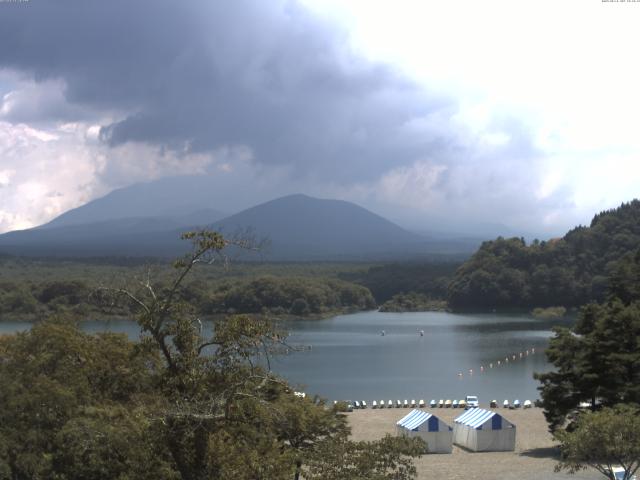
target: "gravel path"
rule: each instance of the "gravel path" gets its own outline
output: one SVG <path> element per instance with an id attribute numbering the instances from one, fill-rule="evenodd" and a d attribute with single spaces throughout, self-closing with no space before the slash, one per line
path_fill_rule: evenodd
<path id="1" fill-rule="evenodd" d="M 436 454 L 424 455 L 415 461 L 418 471 L 418 479 L 465 479 L 492 480 L 497 479 L 512 480 L 536 480 L 559 479 L 588 480 L 605 479 L 602 475 L 592 469 L 573 475 L 553 472 L 557 453 L 541 409 L 532 408 L 525 410 L 498 410 L 506 419 L 515 424 L 517 429 L 515 452 L 487 452 L 475 453 L 463 450 L 454 445 L 452 454 Z M 352 429 L 352 439 L 357 440 L 374 440 L 382 437 L 385 433 L 395 434 L 395 422 L 407 414 L 409 409 L 357 410 L 347 415 Z M 425 408 L 452 426 L 454 418 L 464 412 L 457 409 L 433 409 Z"/>

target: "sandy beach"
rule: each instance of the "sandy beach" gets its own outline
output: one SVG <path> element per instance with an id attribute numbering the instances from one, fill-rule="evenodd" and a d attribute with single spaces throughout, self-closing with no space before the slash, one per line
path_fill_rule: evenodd
<path id="1" fill-rule="evenodd" d="M 452 454 L 432 454 L 424 455 L 416 460 L 419 479 L 474 479 L 483 480 L 504 479 L 535 480 L 558 479 L 592 480 L 605 478 L 594 470 L 587 470 L 574 475 L 554 472 L 557 451 L 554 447 L 554 442 L 547 430 L 547 426 L 541 408 L 507 410 L 497 409 L 505 418 L 516 425 L 516 450 L 512 452 L 497 452 L 473 453 L 454 446 Z M 356 410 L 347 414 L 352 429 L 353 440 L 375 440 L 387 434 L 395 434 L 395 422 L 407 414 L 409 409 L 401 409 L 376 409 Z M 454 418 L 464 412 L 457 409 L 433 409 L 425 408 L 452 426 Z"/>

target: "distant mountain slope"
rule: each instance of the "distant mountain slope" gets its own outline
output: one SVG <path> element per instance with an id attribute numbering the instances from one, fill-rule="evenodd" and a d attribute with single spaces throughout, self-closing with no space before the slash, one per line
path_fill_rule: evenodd
<path id="1" fill-rule="evenodd" d="M 248 227 L 254 230 L 257 237 L 267 237 L 272 244 L 268 254 L 272 257 L 283 258 L 329 256 L 333 257 L 346 256 L 365 256 L 373 254 L 393 254 L 395 249 L 425 245 L 425 238 L 407 231 L 380 216 L 352 203 L 344 201 L 319 199 L 299 194 L 279 198 L 245 210 L 215 223 L 212 228 L 230 234 Z M 396 250 L 394 254 L 402 254 Z"/>
<path id="2" fill-rule="evenodd" d="M 634 200 L 617 208 L 595 215 L 589 227 L 580 226 L 568 232 L 563 238 L 527 245 L 519 238 L 506 239 L 502 238 L 484 243 L 472 257 L 459 268 L 449 287 L 449 304 L 455 308 L 543 307 L 556 305 L 577 306 L 592 301 L 602 301 L 606 295 L 610 277 L 616 275 L 640 247 L 640 201 Z"/>
<path id="3" fill-rule="evenodd" d="M 209 181 L 208 177 L 190 176 L 166 178 L 147 183 L 140 183 L 116 190 L 102 197 L 64 213 L 40 228 L 48 228 L 87 224 L 125 218 L 164 218 L 183 225 L 191 223 L 185 217 L 205 213 L 210 223 L 222 218 L 226 215 L 210 207 L 214 204 L 211 197 Z"/>
<path id="4" fill-rule="evenodd" d="M 0 236 L 0 253 L 19 255 L 77 257 L 124 256 L 140 256 L 149 257 L 153 256 L 170 257 L 178 255 L 184 251 L 185 245 L 179 241 L 180 232 L 208 225 L 214 219 L 194 213 L 186 216 L 184 221 L 167 218 L 125 218 L 85 224 L 77 224 L 57 227 L 37 228 L 27 230 L 10 232 Z"/>
<path id="5" fill-rule="evenodd" d="M 266 238 L 271 242 L 260 258 L 267 260 L 363 260 L 423 257 L 436 254 L 461 254 L 471 250 L 467 243 L 441 240 L 431 241 L 419 235 L 407 231 L 382 217 L 352 203 L 338 200 L 323 200 L 301 195 L 291 195 L 261 204 L 219 221 L 207 216 L 207 212 L 194 212 L 177 220 L 163 217 L 123 218 L 86 223 L 76 223 L 88 217 L 87 211 L 74 214 L 60 221 L 54 221 L 44 227 L 0 235 L 0 253 L 46 256 L 150 256 L 173 257 L 182 253 L 188 245 L 178 240 L 180 233 L 194 226 L 207 226 L 231 236 L 249 228 L 258 239 Z M 98 208 L 89 204 L 88 208 Z"/>

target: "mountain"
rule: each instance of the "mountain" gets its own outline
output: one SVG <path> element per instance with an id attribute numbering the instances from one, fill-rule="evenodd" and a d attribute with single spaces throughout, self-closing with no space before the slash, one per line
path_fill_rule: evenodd
<path id="1" fill-rule="evenodd" d="M 378 257 L 402 256 L 406 253 L 418 253 L 426 242 L 424 238 L 401 228 L 397 225 L 353 203 L 337 200 L 319 199 L 300 194 L 296 194 L 276 199 L 245 210 L 213 224 L 214 229 L 230 235 L 250 227 L 257 238 L 267 238 L 270 242 L 270 247 L 265 253 L 272 259 L 314 259 L 329 258 L 334 259 L 347 258 L 352 259 Z"/>
<path id="2" fill-rule="evenodd" d="M 137 213 L 158 213 L 144 205 L 126 205 L 141 196 L 135 192 L 124 189 L 65 214 L 42 227 L 0 235 L 0 253 L 45 256 L 145 256 L 174 257 L 185 251 L 187 245 L 179 240 L 180 233 L 196 226 L 207 226 L 231 236 L 249 230 L 257 239 L 268 238 L 269 246 L 259 257 L 268 260 L 364 260 L 409 258 L 447 253 L 461 254 L 469 251 L 467 244 L 460 245 L 441 240 L 428 240 L 397 225 L 361 207 L 347 201 L 318 199 L 303 195 L 293 195 L 276 199 L 250 208 L 220 220 L 214 218 L 217 212 L 209 210 L 195 210 L 181 217 L 125 216 Z"/>
<path id="3" fill-rule="evenodd" d="M 102 197 L 62 214 L 39 228 L 52 228 L 101 222 L 119 219 L 140 219 L 144 218 L 163 219 L 181 226 L 199 222 L 203 217 L 210 223 L 222 218 L 226 215 L 208 206 L 216 204 L 207 177 L 195 176 L 180 176 L 160 179 L 152 182 L 136 184 L 116 190 Z"/>
<path id="4" fill-rule="evenodd" d="M 535 241 L 528 245 L 520 238 L 505 239 L 500 237 L 494 241 L 484 242 L 478 251 L 458 269 L 449 287 L 449 305 L 456 309 L 499 308 L 523 308 L 557 306 L 573 307 L 582 305 L 590 301 L 603 301 L 616 278 L 623 278 L 629 274 L 626 270 L 640 248 L 640 200 L 634 200 L 619 207 L 595 215 L 589 226 L 579 226 L 566 233 L 563 237 L 544 242 Z"/>

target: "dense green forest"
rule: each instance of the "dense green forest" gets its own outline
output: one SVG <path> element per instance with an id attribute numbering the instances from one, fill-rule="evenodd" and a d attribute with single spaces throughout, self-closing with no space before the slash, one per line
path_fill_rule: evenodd
<path id="1" fill-rule="evenodd" d="M 447 307 L 447 303 L 445 300 L 435 299 L 432 298 L 428 295 L 421 293 L 412 292 L 408 293 L 400 293 L 395 295 L 380 306 L 379 310 L 383 312 L 413 312 L 436 311 L 446 311 Z"/>
<path id="2" fill-rule="evenodd" d="M 634 200 L 617 208 L 597 214 L 593 219 L 589 227 L 579 226 L 568 232 L 564 237 L 547 241 L 534 241 L 529 245 L 521 238 L 501 238 L 483 243 L 479 250 L 459 268 L 449 286 L 448 299 L 450 307 L 456 309 L 479 308 L 524 308 L 554 306 L 576 307 L 591 301 L 603 301 L 615 275 L 624 275 L 625 266 L 640 244 L 640 201 Z"/>
<path id="3" fill-rule="evenodd" d="M 266 313 L 280 315 L 287 314 L 296 315 L 323 314 L 349 311 L 370 310 L 376 308 L 376 303 L 370 291 L 365 287 L 336 279 L 301 277 L 287 277 L 263 276 L 249 281 L 221 284 L 208 300 L 203 310 L 207 313 Z"/>
<path id="4" fill-rule="evenodd" d="M 439 262 L 417 262 L 413 263 L 403 262 L 381 265 L 375 265 L 365 269 L 350 271 L 344 271 L 337 274 L 341 278 L 365 286 L 371 291 L 376 301 L 381 304 L 391 299 L 395 295 L 412 293 L 422 294 L 434 299 L 446 299 L 449 284 L 461 262 L 452 260 Z"/>
<path id="5" fill-rule="evenodd" d="M 205 314 L 250 313 L 303 316 L 313 315 L 320 316 L 353 311 L 376 309 L 376 303 L 370 291 L 365 287 L 334 278 L 318 277 L 291 277 L 261 276 L 254 279 L 205 280 L 199 279 L 189 282 L 180 292 L 181 297 Z M 83 315 L 103 316 L 107 315 L 128 316 L 132 313 L 123 305 L 106 306 L 100 294 L 102 287 L 119 287 L 120 283 L 101 284 L 88 281 L 59 279 L 39 282 L 32 281 L 24 282 L 0 281 L 0 314 L 6 319 L 36 319 L 50 314 L 67 312 Z"/>
<path id="6" fill-rule="evenodd" d="M 237 313 L 268 313 L 274 315 L 325 316 L 335 313 L 372 309 L 400 294 L 443 301 L 446 297 L 448 284 L 459 264 L 454 262 L 373 264 L 361 263 L 245 263 L 233 261 L 225 265 L 205 265 L 191 276 L 181 293 L 204 314 Z M 147 258 L 146 262 L 109 259 L 100 259 L 80 261 L 10 257 L 0 257 L 0 315 L 2 319 L 36 319 L 48 314 L 69 312 L 97 317 L 106 315 L 129 316 L 130 312 L 120 306 L 107 309 L 96 300 L 95 291 L 101 287 L 115 287 L 142 281 L 145 276 L 152 275 L 160 281 L 169 279 L 170 269 Z M 396 302 L 395 310 L 403 305 L 414 311 L 422 302 L 400 303 Z"/>

